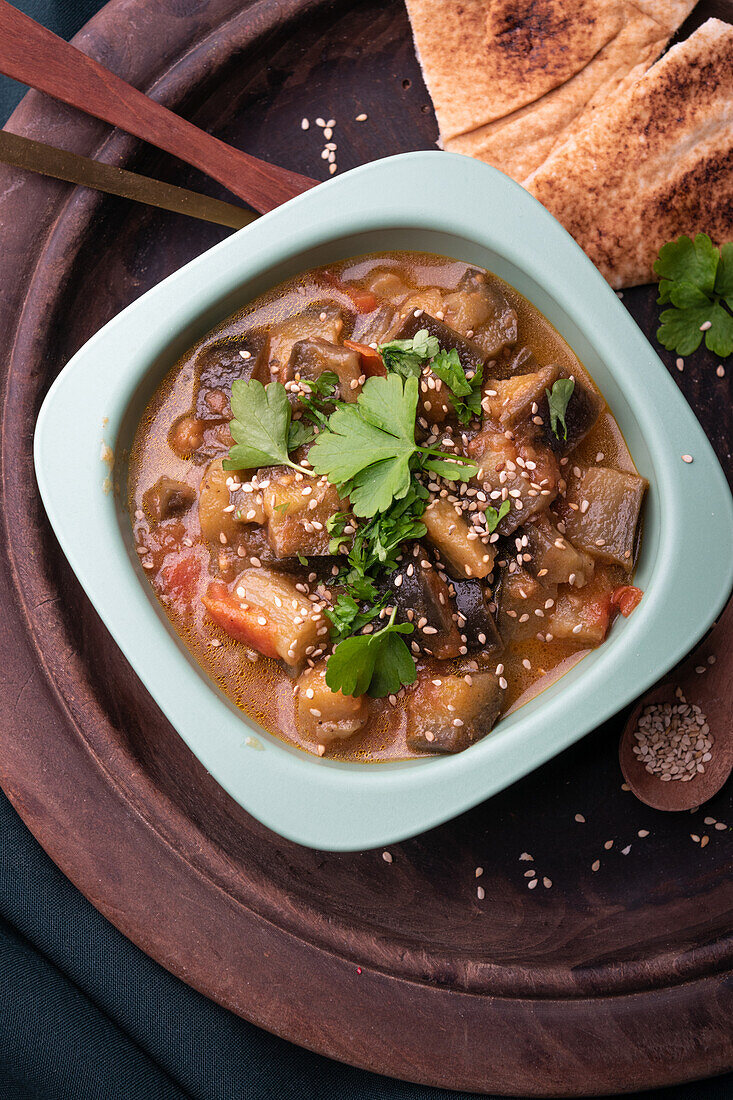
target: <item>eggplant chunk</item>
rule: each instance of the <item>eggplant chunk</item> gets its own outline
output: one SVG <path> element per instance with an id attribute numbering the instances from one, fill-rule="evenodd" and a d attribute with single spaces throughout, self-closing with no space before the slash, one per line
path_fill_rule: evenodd
<path id="1" fill-rule="evenodd" d="M 462 511 L 445 499 L 437 498 L 428 507 L 423 515 L 422 520 L 427 529 L 427 536 L 440 555 L 451 576 L 484 578 L 491 573 L 495 552 L 493 547 L 482 542 L 475 528 L 468 524 Z"/>
<path id="2" fill-rule="evenodd" d="M 484 395 L 482 405 L 485 411 L 504 428 L 511 427 L 521 419 L 531 419 L 542 401 L 546 402 L 546 389 L 551 388 L 559 374 L 559 367 L 551 364 L 532 373 L 520 374 L 504 380 L 489 379 L 484 388 Z"/>
<path id="3" fill-rule="evenodd" d="M 351 403 L 355 402 L 360 391 L 359 378 L 362 372 L 358 353 L 345 347 L 319 338 L 298 341 L 293 347 L 287 367 L 284 373 L 284 380 L 302 379 L 315 381 L 326 371 L 335 372 L 338 376 L 338 396 L 341 400 Z"/>
<path id="4" fill-rule="evenodd" d="M 562 590 L 558 595 L 555 606 L 545 619 L 542 628 L 549 640 L 565 640 L 592 647 L 600 645 L 606 637 L 611 621 L 611 596 L 612 590 L 607 578 L 602 574 L 579 592 L 567 589 Z"/>
<path id="5" fill-rule="evenodd" d="M 524 568 L 517 568 L 511 571 L 507 567 L 503 573 L 497 592 L 497 600 L 499 608 L 499 630 L 504 641 L 530 638 L 547 629 L 546 620 L 554 608 L 557 596 L 557 588 L 553 585 L 544 586 Z"/>
<path id="6" fill-rule="evenodd" d="M 567 583 L 581 589 L 594 575 L 594 562 L 592 557 L 572 544 L 567 537 L 562 535 L 546 516 L 540 516 L 533 522 L 525 525 L 523 532 L 527 539 L 527 549 L 531 556 L 529 569 L 545 585 Z"/>
<path id="7" fill-rule="evenodd" d="M 255 378 L 266 384 L 270 379 L 268 367 L 269 337 L 261 331 L 246 332 L 240 339 L 203 347 L 197 356 L 195 365 L 196 381 L 195 415 L 201 421 L 230 420 L 231 416 L 230 400 L 232 383 L 241 379 L 248 380 Z"/>
<path id="8" fill-rule="evenodd" d="M 400 313 L 391 303 L 385 302 L 370 314 L 356 314 L 351 337 L 354 342 L 370 345 L 386 343 L 393 339 L 401 324 L 402 320 Z"/>
<path id="9" fill-rule="evenodd" d="M 559 467 L 552 451 L 533 440 L 532 434 L 517 430 L 510 439 L 495 427 L 486 427 L 472 439 L 467 449 L 469 456 L 480 466 L 474 482 L 489 495 L 491 505 L 498 509 L 502 502 L 501 494 L 510 501 L 510 510 L 497 525 L 497 532 L 502 535 L 510 535 L 520 526 L 542 512 L 546 512 L 558 493 Z"/>
<path id="10" fill-rule="evenodd" d="M 339 691 L 333 692 L 325 682 L 325 664 L 320 664 L 315 667 L 305 669 L 298 680 L 297 715 L 298 727 L 307 738 L 327 746 L 332 742 L 348 738 L 363 728 L 369 717 L 369 705 L 367 697 L 346 696 Z"/>
<path id="11" fill-rule="evenodd" d="M 575 546 L 602 562 L 619 564 L 628 572 L 632 569 L 635 538 L 641 507 L 648 484 L 645 478 L 605 467 L 589 467 L 581 470 L 581 474 L 568 488 L 565 500 L 567 507 L 563 512 L 567 536 Z M 569 504 L 575 504 L 578 508 L 570 509 Z"/>
<path id="12" fill-rule="evenodd" d="M 480 649 L 488 651 L 496 650 L 502 648 L 502 641 L 491 609 L 492 599 L 488 586 L 476 579 L 452 580 L 448 591 L 454 600 L 458 616 L 457 625 L 465 644 L 469 650 Z"/>
<path id="13" fill-rule="evenodd" d="M 190 509 L 195 499 L 195 491 L 190 485 L 163 474 L 154 485 L 143 494 L 143 502 L 145 510 L 152 519 L 157 522 L 176 516 L 180 516 Z"/>
<path id="14" fill-rule="evenodd" d="M 435 567 L 428 551 L 419 544 L 413 544 L 412 548 L 404 553 L 399 569 L 388 578 L 384 587 L 391 593 L 390 603 L 397 606 L 399 620 L 406 619 L 414 623 L 416 629 L 408 642 L 418 645 L 423 652 L 441 659 L 450 659 L 459 655 L 463 645 L 456 623 L 457 613 L 447 585 Z"/>
<path id="15" fill-rule="evenodd" d="M 232 638 L 249 646 L 266 656 L 276 657 L 293 667 L 303 663 L 307 654 L 320 643 L 327 642 L 328 626 L 321 606 L 306 599 L 297 591 L 293 579 L 264 567 L 243 570 L 236 578 L 230 591 L 220 582 L 212 583 L 203 602 L 211 619 Z"/>
<path id="16" fill-rule="evenodd" d="M 466 338 L 472 337 L 487 358 L 496 356 L 517 341 L 518 323 L 516 313 L 500 290 L 487 284 L 485 273 L 470 268 L 462 278 L 455 291 L 445 297 L 445 321 Z"/>
<path id="17" fill-rule="evenodd" d="M 415 688 L 408 694 L 406 710 L 407 724 L 407 744 L 411 750 L 438 753 L 455 753 L 463 750 L 490 732 L 501 710 L 504 696 L 495 674 L 488 671 L 475 671 L 465 674 L 447 673 L 435 665 L 421 673 Z"/>
<path id="18" fill-rule="evenodd" d="M 576 379 L 574 388 L 565 411 L 565 421 L 568 435 L 566 439 L 561 422 L 557 424 L 558 436 L 552 431 L 547 394 L 543 395 L 539 405 L 539 415 L 543 421 L 541 433 L 544 441 L 554 452 L 560 455 L 568 454 L 581 442 L 594 426 L 604 405 L 602 397 Z"/>
<path id="19" fill-rule="evenodd" d="M 270 327 L 270 350 L 269 369 L 270 377 L 282 382 L 286 380 L 287 367 L 295 344 L 300 341 L 320 339 L 336 344 L 339 340 L 345 324 L 345 313 L 334 301 L 324 301 L 311 304 L 300 313 L 290 316 Z"/>
<path id="20" fill-rule="evenodd" d="M 411 339 L 419 330 L 426 329 L 429 334 L 437 338 L 441 348 L 448 351 L 455 349 L 458 353 L 461 364 L 465 370 L 475 370 L 485 362 L 486 356 L 482 349 L 474 342 L 463 337 L 446 323 L 423 311 L 411 309 L 398 330 L 393 334 L 392 339 Z"/>
<path id="21" fill-rule="evenodd" d="M 263 501 L 268 540 L 273 551 L 278 558 L 294 557 L 298 554 L 323 556 L 328 554 L 329 535 L 326 528 L 327 520 L 344 507 L 337 490 L 324 479 L 297 480 L 297 474 L 288 472 L 273 475 L 263 492 Z"/>

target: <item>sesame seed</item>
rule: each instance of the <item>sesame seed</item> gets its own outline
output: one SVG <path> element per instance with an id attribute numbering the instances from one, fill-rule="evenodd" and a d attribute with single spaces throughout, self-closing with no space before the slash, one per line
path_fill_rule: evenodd
<path id="1" fill-rule="evenodd" d="M 637 835 L 641 838 L 645 838 L 645 837 L 649 836 L 649 831 L 643 829 L 638 831 Z"/>
<path id="2" fill-rule="evenodd" d="M 683 371 L 684 367 L 684 360 L 680 357 L 679 356 L 676 360 L 676 366 L 679 371 Z"/>
<path id="3" fill-rule="evenodd" d="M 485 897 L 485 891 L 483 887 L 478 885 L 477 890 L 477 896 L 479 900 L 483 900 Z"/>
<path id="4" fill-rule="evenodd" d="M 360 114 L 356 116 L 355 121 L 360 122 L 366 121 L 368 117 L 369 116 L 365 113 L 360 113 Z"/>
<path id="5" fill-rule="evenodd" d="M 574 818 L 574 820 L 578 823 L 585 823 L 586 821 L 585 817 L 581 814 L 577 813 Z"/>
<path id="6" fill-rule="evenodd" d="M 716 369 L 716 374 L 719 378 L 723 378 L 725 375 L 725 369 L 721 363 Z"/>
<path id="7" fill-rule="evenodd" d="M 310 124 L 308 119 L 304 117 L 301 122 L 301 128 L 304 132 L 305 131 L 309 129 Z"/>
<path id="8" fill-rule="evenodd" d="M 526 852 L 520 853 L 519 860 L 522 861 L 533 861 L 533 856 Z"/>
<path id="9" fill-rule="evenodd" d="M 393 863 L 393 857 L 389 851 L 383 851 L 382 857 L 385 862 L 389 864 Z"/>
<path id="10" fill-rule="evenodd" d="M 551 888 L 552 886 L 552 880 L 548 877 L 543 877 L 543 886 L 547 889 Z"/>
<path id="11" fill-rule="evenodd" d="M 684 454 L 680 457 L 682 457 L 683 462 L 689 464 L 693 462 L 693 458 L 690 454 Z"/>
<path id="12" fill-rule="evenodd" d="M 479 866 L 477 866 L 475 870 L 475 877 L 478 878 L 482 876 L 484 872 L 484 871 L 483 867 Z"/>
<path id="13" fill-rule="evenodd" d="M 708 320 L 704 322 L 699 326 L 699 330 L 702 332 L 708 331 L 712 326 L 712 322 Z"/>
<path id="14" fill-rule="evenodd" d="M 537 886 L 539 881 L 537 878 L 532 878 L 534 879 L 529 880 L 527 884 L 528 888 L 529 889 L 533 889 Z"/>
<path id="15" fill-rule="evenodd" d="M 597 872 L 600 868 L 600 860 L 597 860 L 592 863 L 591 867 L 592 871 Z"/>

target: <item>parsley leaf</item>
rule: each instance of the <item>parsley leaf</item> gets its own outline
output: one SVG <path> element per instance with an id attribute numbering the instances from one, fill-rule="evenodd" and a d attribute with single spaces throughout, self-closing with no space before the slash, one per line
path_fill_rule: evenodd
<path id="1" fill-rule="evenodd" d="M 722 298 L 731 310 L 733 310 L 733 243 L 725 243 L 720 250 L 720 260 L 717 271 L 714 288 L 714 292 Z"/>
<path id="2" fill-rule="evenodd" d="M 312 441 L 315 436 L 315 432 L 312 426 L 309 426 L 304 420 L 291 420 L 288 432 L 288 451 L 291 452 Z"/>
<path id="3" fill-rule="evenodd" d="M 297 398 L 299 403 L 303 408 L 303 416 L 317 427 L 325 427 L 328 422 L 328 417 L 337 403 L 335 396 L 335 390 L 339 383 L 339 377 L 335 372 L 326 370 L 316 379 L 301 379 L 300 385 L 308 387 L 308 393 L 298 393 Z M 310 439 L 315 437 L 316 432 L 311 430 Z"/>
<path id="4" fill-rule="evenodd" d="M 326 610 L 325 614 L 334 625 L 330 635 L 333 640 L 343 640 L 352 634 L 357 633 L 369 622 L 380 614 L 389 597 L 385 595 L 381 601 L 371 606 L 365 611 L 361 611 L 359 605 L 352 595 L 348 593 L 340 593 L 337 597 L 335 605 Z"/>
<path id="5" fill-rule="evenodd" d="M 561 378 L 554 383 L 551 391 L 546 389 L 548 401 L 551 425 L 551 430 L 559 440 L 558 422 L 563 426 L 563 439 L 567 441 L 567 427 L 565 419 L 565 414 L 571 397 L 575 387 L 574 379 Z"/>
<path id="6" fill-rule="evenodd" d="M 698 287 L 705 295 L 713 292 L 719 259 L 719 252 L 706 234 L 699 233 L 693 242 L 688 236 L 682 236 L 675 241 L 666 243 L 660 250 L 659 256 L 654 265 L 654 270 L 660 277 L 660 296 L 658 300 L 660 305 L 669 300 L 669 292 L 675 283 L 686 282 Z"/>
<path id="7" fill-rule="evenodd" d="M 380 631 L 370 634 L 362 634 L 350 637 L 339 643 L 327 663 L 325 679 L 332 691 L 341 691 L 344 695 L 359 696 L 366 693 L 375 698 L 395 693 L 404 685 L 413 683 L 416 678 L 416 666 L 408 648 L 400 635 L 413 633 L 414 628 L 412 623 L 395 623 L 396 607 L 387 625 Z"/>
<path id="8" fill-rule="evenodd" d="M 733 352 L 733 301 L 733 243 L 724 244 L 721 249 L 716 248 L 706 234 L 699 233 L 693 241 L 686 235 L 664 245 L 653 268 L 660 277 L 658 303 L 671 305 L 661 315 L 657 338 L 664 347 L 683 356 L 693 353 L 700 345 L 704 337 L 706 347 L 717 356 L 726 357 Z M 701 326 L 710 323 L 703 333 Z"/>
<path id="9" fill-rule="evenodd" d="M 493 533 L 501 520 L 507 515 L 510 510 L 510 501 L 507 499 L 502 502 L 498 510 L 492 506 L 488 506 L 485 511 L 489 533 Z"/>
<path id="10" fill-rule="evenodd" d="M 291 409 L 285 388 L 279 383 L 271 383 L 266 387 L 257 380 L 246 381 L 237 380 L 232 383 L 231 405 L 234 417 L 229 426 L 235 442 L 223 464 L 225 470 L 252 469 L 269 465 L 287 465 L 311 477 L 311 472 L 292 462 L 288 456 L 289 432 L 291 421 Z"/>
<path id="11" fill-rule="evenodd" d="M 427 329 L 420 329 L 412 339 L 394 340 L 382 345 L 378 349 L 388 372 L 394 372 L 405 378 L 412 376 L 418 377 L 420 373 L 422 361 L 433 357 L 438 354 L 439 348 L 438 339 L 434 336 L 430 336 Z"/>
<path id="12" fill-rule="evenodd" d="M 330 417 L 327 431 L 321 432 L 308 455 L 317 475 L 325 475 L 343 494 L 350 497 L 353 511 L 358 516 L 367 517 L 386 510 L 393 500 L 403 498 L 409 490 L 411 481 L 410 458 L 418 449 L 413 436 L 418 395 L 417 379 L 411 377 L 404 380 L 394 374 L 387 377 L 373 377 L 367 381 L 356 403 L 340 407 Z"/>
<path id="13" fill-rule="evenodd" d="M 431 363 L 431 370 L 448 386 L 452 393 L 451 400 L 459 421 L 465 426 L 473 419 L 481 416 L 481 390 L 483 382 L 483 367 L 479 366 L 470 380 L 460 361 L 456 348 L 449 351 L 441 350 Z"/>
<path id="14" fill-rule="evenodd" d="M 430 365 L 432 370 L 451 390 L 456 396 L 464 396 L 470 394 L 472 387 L 466 377 L 465 371 L 461 364 L 457 350 L 454 348 L 449 351 L 441 350 L 434 357 Z"/>
<path id="15" fill-rule="evenodd" d="M 334 391 L 339 383 L 339 377 L 337 373 L 333 371 L 325 370 L 315 379 L 309 379 L 301 378 L 300 385 L 307 387 L 310 393 L 328 398 L 333 396 Z"/>

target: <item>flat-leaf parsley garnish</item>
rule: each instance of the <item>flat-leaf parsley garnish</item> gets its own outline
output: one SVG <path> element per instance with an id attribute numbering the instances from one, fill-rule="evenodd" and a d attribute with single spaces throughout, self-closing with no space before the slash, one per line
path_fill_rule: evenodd
<path id="1" fill-rule="evenodd" d="M 691 354 L 698 348 L 704 337 L 706 346 L 716 356 L 727 357 L 733 352 L 733 300 L 733 243 L 724 244 L 719 250 L 705 233 L 698 233 L 694 240 L 684 235 L 662 247 L 653 268 L 660 277 L 658 303 L 671 305 L 660 316 L 661 324 L 656 336 L 663 346 L 683 356 Z"/>
<path id="2" fill-rule="evenodd" d="M 418 382 L 413 376 L 403 380 L 397 373 L 385 377 L 373 377 L 367 381 L 356 403 L 338 407 L 328 420 L 328 428 L 320 433 L 308 456 L 316 473 L 324 476 L 339 489 L 340 495 L 349 497 L 354 515 L 361 517 L 370 517 L 387 510 L 393 501 L 407 496 L 413 478 L 411 459 L 419 454 L 424 468 L 454 480 L 464 480 L 476 473 L 476 465 L 432 447 L 419 447 L 415 440 L 415 424 L 418 396 Z"/>
<path id="3" fill-rule="evenodd" d="M 501 520 L 507 515 L 510 510 L 510 502 L 507 498 L 501 504 L 498 510 L 492 506 L 488 506 L 485 511 L 486 520 L 489 533 L 493 533 Z"/>
<path id="4" fill-rule="evenodd" d="M 458 352 L 455 348 L 448 351 L 441 349 L 430 364 L 431 371 L 444 382 L 451 391 L 451 401 L 459 421 L 465 425 L 475 418 L 481 416 L 481 390 L 483 382 L 483 367 L 479 366 L 470 379 L 462 366 Z"/>
<path id="5" fill-rule="evenodd" d="M 340 691 L 345 695 L 360 696 L 366 693 L 373 697 L 381 697 L 398 692 L 402 686 L 412 684 L 416 678 L 416 666 L 408 648 L 401 635 L 410 635 L 414 629 L 413 623 L 395 623 L 396 608 L 393 608 L 389 621 L 383 629 L 374 633 L 357 635 L 347 638 L 338 645 L 328 661 L 325 676 L 326 683 L 332 691 Z"/>
<path id="6" fill-rule="evenodd" d="M 546 389 L 550 416 L 551 430 L 559 440 L 558 422 L 562 425 L 563 433 L 563 439 L 567 442 L 567 428 L 565 416 L 569 402 L 575 387 L 574 379 L 563 378 L 558 380 L 552 385 L 552 390 Z"/>
<path id="7" fill-rule="evenodd" d="M 236 444 L 229 450 L 229 458 L 223 461 L 223 468 L 227 470 L 253 469 L 270 465 L 286 465 L 311 477 L 311 472 L 291 461 L 288 453 L 290 446 L 298 444 L 290 439 L 291 409 L 285 388 L 279 383 L 271 383 L 266 387 L 257 380 L 246 381 L 237 380 L 232 383 L 231 404 L 234 417 L 229 426 Z"/>
<path id="8" fill-rule="evenodd" d="M 437 338 L 429 334 L 427 329 L 420 329 L 411 339 L 393 340 L 378 347 L 384 363 L 387 370 L 398 374 L 405 378 L 412 376 L 420 376 L 422 362 L 432 358 L 439 353 L 439 344 Z"/>

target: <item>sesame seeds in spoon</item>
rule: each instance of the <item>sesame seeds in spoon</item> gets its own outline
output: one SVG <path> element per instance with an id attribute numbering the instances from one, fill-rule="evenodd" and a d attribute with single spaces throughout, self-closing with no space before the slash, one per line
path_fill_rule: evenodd
<path id="1" fill-rule="evenodd" d="M 640 800 L 656 809 L 670 811 L 691 810 L 715 796 L 729 778 L 733 764 L 733 648 L 730 643 L 733 626 L 733 601 L 728 606 L 709 635 L 677 669 L 643 696 L 630 715 L 621 738 L 619 753 L 621 767 L 629 787 Z"/>

